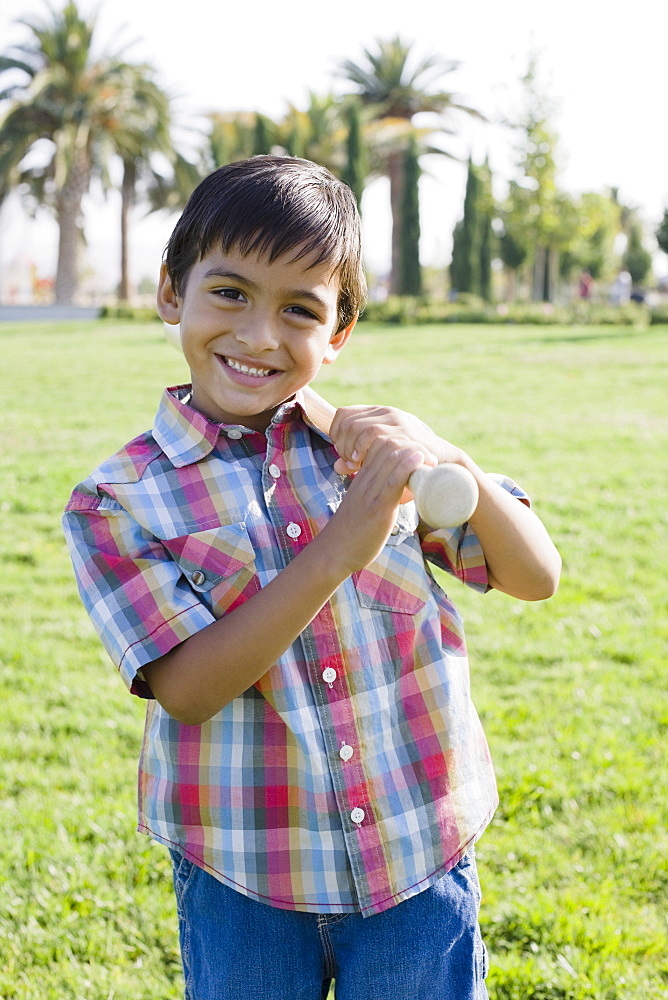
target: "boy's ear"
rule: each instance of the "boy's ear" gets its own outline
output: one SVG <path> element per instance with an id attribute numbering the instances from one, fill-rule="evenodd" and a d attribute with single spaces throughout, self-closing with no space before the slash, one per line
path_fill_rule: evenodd
<path id="1" fill-rule="evenodd" d="M 157 310 L 162 320 L 168 324 L 175 325 L 180 323 L 180 301 L 167 271 L 166 265 L 163 263 L 161 266 L 159 282 L 157 294 Z"/>
<path id="2" fill-rule="evenodd" d="M 330 364 L 334 362 L 347 341 L 355 326 L 359 317 L 359 313 L 357 313 L 351 323 L 346 327 L 336 333 L 331 337 L 323 358 L 323 364 Z"/>

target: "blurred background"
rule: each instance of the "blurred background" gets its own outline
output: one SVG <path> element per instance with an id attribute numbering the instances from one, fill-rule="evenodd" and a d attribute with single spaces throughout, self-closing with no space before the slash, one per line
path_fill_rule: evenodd
<path id="1" fill-rule="evenodd" d="M 280 4 L 263 0 L 234 6 L 193 0 L 181 8 L 144 0 L 80 1 L 2 0 L 0 23 L 0 302 L 5 308 L 40 304 L 151 307 L 162 250 L 185 199 L 200 177 L 225 162 L 261 152 L 290 153 L 323 162 L 352 185 L 362 210 L 371 306 L 407 297 L 426 305 L 457 302 L 475 310 L 490 305 L 499 313 L 527 301 L 555 308 L 587 301 L 619 308 L 631 303 L 661 307 L 668 280 L 668 210 L 663 66 L 668 10 L 648 0 L 624 9 L 600 2 L 540 5 L 524 0 L 495 3 L 341 1 L 326 9 L 301 0 Z"/>

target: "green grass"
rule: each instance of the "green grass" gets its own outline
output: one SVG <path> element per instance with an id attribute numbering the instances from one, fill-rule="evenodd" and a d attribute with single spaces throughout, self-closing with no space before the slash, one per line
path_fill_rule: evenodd
<path id="1" fill-rule="evenodd" d="M 655 1000 L 668 995 L 666 693 L 668 411 L 666 407 L 668 329 L 493 327 L 385 328 L 363 325 L 334 367 L 324 370 L 318 386 L 333 402 L 388 402 L 413 411 L 492 471 L 507 471 L 527 488 L 564 557 L 563 582 L 552 601 L 524 605 L 496 592 L 484 598 L 447 584 L 467 620 L 474 694 L 495 759 L 501 797 L 499 812 L 479 845 L 483 930 L 492 960 L 488 986 L 493 1000 Z M 129 697 L 88 624 L 76 592 L 58 521 L 72 486 L 115 448 L 150 425 L 162 386 L 188 380 L 184 362 L 163 340 L 159 324 L 0 325 L 3 373 L 0 474 L 0 836 L 0 996 L 9 1000 L 166 1000 L 182 996 L 175 911 L 165 850 L 134 833 L 136 764 L 143 722 L 143 705 Z"/>

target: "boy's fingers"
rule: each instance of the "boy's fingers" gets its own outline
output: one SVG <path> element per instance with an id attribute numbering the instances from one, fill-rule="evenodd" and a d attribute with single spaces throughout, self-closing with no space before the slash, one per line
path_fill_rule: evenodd
<path id="1" fill-rule="evenodd" d="M 421 450 L 409 443 L 398 447 L 395 441 L 388 439 L 376 439 L 369 451 L 359 473 L 356 477 L 363 484 L 368 484 L 379 496 L 387 492 L 391 494 L 403 492 L 412 473 L 424 463 L 424 456 Z"/>
<path id="2" fill-rule="evenodd" d="M 334 464 L 334 471 L 341 476 L 350 476 L 356 474 L 360 467 L 358 463 L 353 463 L 349 464 L 339 457 Z"/>
<path id="3" fill-rule="evenodd" d="M 423 441 L 426 432 L 433 439 L 433 434 L 417 417 L 394 408 L 382 406 L 350 406 L 338 408 L 331 426 L 330 435 L 342 461 L 348 467 L 339 474 L 348 475 L 357 470 L 365 460 L 374 443 L 380 440 L 390 439 L 396 442 L 397 446 L 410 446 L 422 451 L 424 464 L 431 465 L 438 464 L 438 459 L 430 448 L 429 438 Z"/>

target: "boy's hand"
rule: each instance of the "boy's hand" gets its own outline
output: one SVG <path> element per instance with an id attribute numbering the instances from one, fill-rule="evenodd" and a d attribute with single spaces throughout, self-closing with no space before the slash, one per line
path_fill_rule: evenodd
<path id="1" fill-rule="evenodd" d="M 458 462 L 462 456 L 460 451 L 438 436 L 416 416 L 395 408 L 384 406 L 355 406 L 339 407 L 332 422 L 330 436 L 340 457 L 333 468 L 341 475 L 349 475 L 359 469 L 364 462 L 373 442 L 382 438 L 394 440 L 398 447 L 411 446 L 423 455 L 423 464 L 431 466 L 445 462 Z"/>
<path id="2" fill-rule="evenodd" d="M 379 556 L 396 521 L 398 507 L 408 480 L 414 471 L 424 464 L 425 454 L 412 443 L 399 441 L 387 436 L 376 435 L 365 452 L 363 464 L 353 480 L 334 516 L 322 533 L 332 544 L 332 558 L 344 571 L 343 577 L 363 568 Z"/>
<path id="3" fill-rule="evenodd" d="M 416 416 L 392 407 L 359 405 L 339 408 L 331 424 L 330 436 L 340 457 L 333 468 L 341 475 L 355 476 L 330 526 L 337 536 L 337 556 L 343 559 L 352 572 L 365 567 L 379 555 L 396 521 L 398 504 L 412 496 L 404 497 L 410 475 L 423 465 L 434 466 L 442 462 L 458 460 L 462 453 L 437 436 Z"/>

